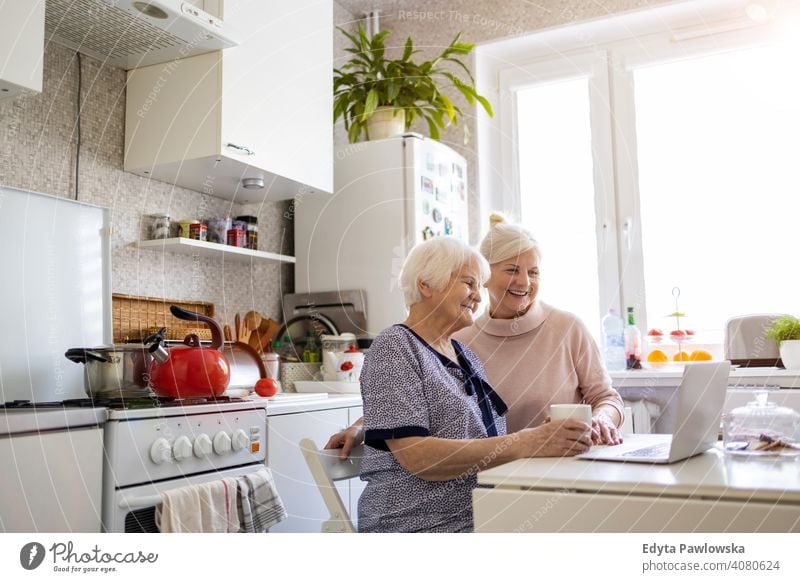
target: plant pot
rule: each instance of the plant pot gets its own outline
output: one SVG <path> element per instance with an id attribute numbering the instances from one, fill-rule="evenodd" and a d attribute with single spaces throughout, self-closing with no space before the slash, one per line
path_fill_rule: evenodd
<path id="1" fill-rule="evenodd" d="M 800 340 L 786 340 L 780 342 L 780 347 L 779 347 L 781 359 L 785 368 L 787 369 L 796 370 L 800 369 Z"/>
<path id="2" fill-rule="evenodd" d="M 389 106 L 377 107 L 373 114 L 367 121 L 368 136 L 370 140 L 384 139 L 401 135 L 405 132 L 405 114 L 403 110 L 399 109 L 395 112 L 393 107 Z"/>

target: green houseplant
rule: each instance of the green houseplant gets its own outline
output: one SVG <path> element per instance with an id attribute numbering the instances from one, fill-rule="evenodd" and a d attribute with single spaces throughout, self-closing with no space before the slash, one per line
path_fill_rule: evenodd
<path id="1" fill-rule="evenodd" d="M 391 31 L 385 30 L 369 38 L 362 24 L 355 35 L 339 29 L 353 45 L 345 50 L 354 56 L 338 69 L 334 69 L 334 122 L 343 117 L 350 143 L 356 142 L 364 131 L 369 140 L 388 136 L 385 128 L 375 123 L 385 125 L 387 119 L 395 122 L 400 133 L 408 129 L 419 117 L 427 122 L 431 138 L 439 139 L 440 131 L 452 122 L 455 126 L 463 113 L 442 90 L 450 85 L 460 92 L 471 106 L 478 102 L 491 117 L 493 113 L 490 103 L 476 91 L 472 74 L 461 58 L 473 50 L 474 44 L 460 42 L 460 32 L 436 58 L 417 64 L 410 58 L 417 52 L 410 37 L 406 40 L 401 57 L 397 59 L 387 59 L 385 42 Z M 464 71 L 466 79 L 459 77 L 453 70 Z"/>
<path id="2" fill-rule="evenodd" d="M 792 316 L 786 315 L 777 319 L 767 331 L 767 337 L 768 337 L 778 342 L 781 358 L 786 369 L 800 369 L 800 320 Z"/>

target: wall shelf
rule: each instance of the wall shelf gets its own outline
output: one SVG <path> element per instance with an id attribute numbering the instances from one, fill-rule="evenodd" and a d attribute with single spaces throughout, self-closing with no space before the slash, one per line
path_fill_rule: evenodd
<path id="1" fill-rule="evenodd" d="M 273 253 L 242 248 L 216 243 L 202 241 L 181 237 L 164 239 L 139 241 L 134 243 L 137 248 L 149 250 L 155 250 L 200 256 L 217 257 L 240 262 L 248 262 L 261 260 L 274 261 L 285 263 L 296 263 L 295 257 Z"/>

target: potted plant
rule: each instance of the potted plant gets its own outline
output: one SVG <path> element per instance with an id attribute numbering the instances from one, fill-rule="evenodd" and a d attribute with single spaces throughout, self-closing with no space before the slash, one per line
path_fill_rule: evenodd
<path id="1" fill-rule="evenodd" d="M 776 320 L 767 332 L 768 337 L 778 342 L 782 362 L 786 369 L 800 369 L 800 320 L 792 316 L 787 315 L 781 317 Z"/>
<path id="2" fill-rule="evenodd" d="M 380 32 L 369 39 L 362 24 L 355 35 L 339 29 L 353 45 L 345 50 L 354 56 L 339 69 L 334 69 L 334 122 L 343 117 L 349 140 L 353 144 L 364 131 L 368 139 L 380 139 L 405 132 L 417 118 L 427 121 L 431 139 L 439 139 L 440 131 L 452 123 L 456 125 L 463 113 L 442 90 L 449 85 L 456 88 L 472 106 L 478 102 L 491 117 L 493 112 L 488 100 L 476 92 L 473 75 L 461 58 L 473 50 L 474 44 L 460 42 L 461 32 L 436 58 L 417 64 L 410 58 L 417 53 L 410 36 L 406 41 L 401 57 L 397 59 L 386 59 L 385 39 L 392 33 L 388 30 Z M 465 73 L 466 79 L 459 77 L 454 70 Z"/>

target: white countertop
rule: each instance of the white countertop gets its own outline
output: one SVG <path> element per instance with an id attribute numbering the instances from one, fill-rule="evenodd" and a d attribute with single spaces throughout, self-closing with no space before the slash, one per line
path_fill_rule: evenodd
<path id="1" fill-rule="evenodd" d="M 87 427 L 99 426 L 106 422 L 107 412 L 106 408 L 27 408 L 0 411 L 0 437 L 28 433 L 33 434 L 45 431 L 63 430 Z"/>
<path id="2" fill-rule="evenodd" d="M 564 489 L 595 493 L 613 493 L 631 495 L 679 496 L 683 498 L 723 499 L 779 501 L 783 503 L 800 504 L 800 461 L 784 461 L 747 459 L 741 460 L 728 457 L 718 448 L 706 453 L 671 465 L 658 465 L 582 460 L 570 458 L 550 458 L 518 460 L 478 473 L 478 485 L 507 489 L 559 490 Z"/>
<path id="3" fill-rule="evenodd" d="M 634 387 L 673 387 L 678 385 L 683 373 L 684 365 L 676 364 L 663 367 L 638 370 L 629 370 L 610 373 L 615 388 Z M 763 367 L 761 368 L 735 368 L 731 370 L 729 382 L 731 386 L 778 386 L 786 388 L 800 388 L 800 370 L 788 370 L 772 367 Z"/>
<path id="4" fill-rule="evenodd" d="M 254 394 L 248 398 L 255 400 L 266 401 L 267 416 L 301 413 L 305 412 L 362 406 L 361 394 L 323 394 L 317 395 L 305 394 L 282 393 L 276 397 L 264 399 Z"/>

